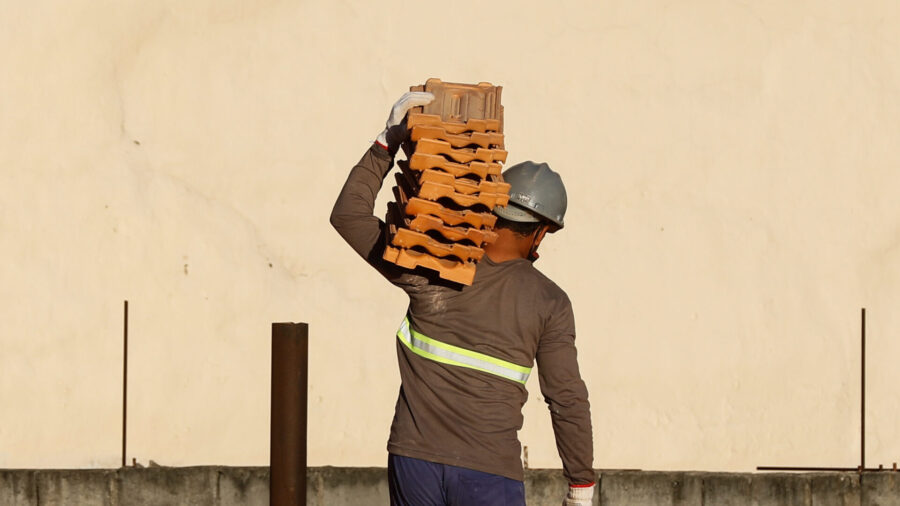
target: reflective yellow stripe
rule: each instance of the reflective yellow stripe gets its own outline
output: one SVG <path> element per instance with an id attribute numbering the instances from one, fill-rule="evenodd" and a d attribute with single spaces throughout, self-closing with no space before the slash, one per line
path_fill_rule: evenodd
<path id="1" fill-rule="evenodd" d="M 407 316 L 398 330 L 397 336 L 405 346 L 418 355 L 437 362 L 481 371 L 525 384 L 532 369 L 480 353 L 444 343 L 428 337 L 412 329 Z"/>

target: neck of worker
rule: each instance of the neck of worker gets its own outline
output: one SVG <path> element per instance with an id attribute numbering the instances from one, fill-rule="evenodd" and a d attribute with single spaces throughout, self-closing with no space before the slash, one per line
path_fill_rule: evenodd
<path id="1" fill-rule="evenodd" d="M 498 263 L 518 259 L 527 259 L 538 233 L 537 231 L 527 236 L 521 236 L 510 230 L 502 228 L 498 228 L 494 230 L 498 235 L 498 239 L 492 243 L 484 246 L 485 253 L 493 262 Z"/>

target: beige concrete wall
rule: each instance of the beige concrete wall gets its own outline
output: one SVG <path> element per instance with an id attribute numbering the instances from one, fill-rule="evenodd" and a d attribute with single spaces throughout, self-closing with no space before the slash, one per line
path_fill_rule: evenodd
<path id="1" fill-rule="evenodd" d="M 571 195 L 567 229 L 546 241 L 539 266 L 569 292 L 576 308 L 581 365 L 592 395 L 597 468 L 749 470 L 760 464 L 853 465 L 858 457 L 858 308 L 870 308 L 868 463 L 898 461 L 900 433 L 895 367 L 900 350 L 900 12 L 895 2 L 821 1 L 763 2 L 472 2 L 450 9 L 423 2 L 127 1 L 3 2 L 0 35 L 0 467 L 116 466 L 120 457 L 121 300 L 131 300 L 130 457 L 168 464 L 267 464 L 269 323 L 304 320 L 311 324 L 310 465 L 385 465 L 384 447 L 398 385 L 392 334 L 405 311 L 405 298 L 359 260 L 326 223 L 330 206 L 348 170 L 377 134 L 395 97 L 428 77 L 503 84 L 510 161 L 545 160 L 563 174 Z M 559 467 L 546 411 L 534 380 L 521 438 L 535 467 Z"/>

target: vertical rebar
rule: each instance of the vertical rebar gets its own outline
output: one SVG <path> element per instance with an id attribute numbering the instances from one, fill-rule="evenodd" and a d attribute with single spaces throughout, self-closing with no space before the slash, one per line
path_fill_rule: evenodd
<path id="1" fill-rule="evenodd" d="M 124 326 L 123 330 L 124 338 L 123 367 L 123 382 L 122 425 L 122 445 L 121 466 L 126 467 L 126 452 L 127 430 L 127 382 L 128 360 L 128 300 L 124 300 Z"/>
<path id="2" fill-rule="evenodd" d="M 861 460 L 860 467 L 863 471 L 865 468 L 865 391 L 866 369 L 865 360 L 866 362 L 866 311 L 864 307 L 861 310 Z"/>
<path id="3" fill-rule="evenodd" d="M 308 325 L 304 323 L 272 323 L 272 359 L 270 441 L 270 505 L 275 506 L 306 506 L 307 424 L 308 344 Z"/>

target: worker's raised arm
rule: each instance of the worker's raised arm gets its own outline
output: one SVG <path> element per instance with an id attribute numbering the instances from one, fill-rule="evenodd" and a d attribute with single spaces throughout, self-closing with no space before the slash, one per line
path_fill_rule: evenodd
<path id="1" fill-rule="evenodd" d="M 384 223 L 373 214 L 375 201 L 385 176 L 390 170 L 393 164 L 393 158 L 386 149 L 376 143 L 372 145 L 351 171 L 336 201 L 331 214 L 330 222 L 347 243 L 360 255 L 367 260 L 378 242 Z"/>
<path id="2" fill-rule="evenodd" d="M 419 92 L 410 92 L 403 95 L 399 101 L 393 106 L 384 130 L 378 136 L 376 141 L 353 168 L 338 197 L 331 214 L 330 221 L 333 226 L 358 254 L 370 261 L 381 235 L 384 223 L 373 214 L 376 197 L 382 185 L 383 180 L 392 167 L 394 155 L 407 134 L 405 120 L 407 112 L 413 107 L 430 103 L 434 98 L 431 93 Z"/>
<path id="3" fill-rule="evenodd" d="M 558 451 L 563 463 L 564 472 L 570 484 L 569 496 L 565 504 L 590 504 L 594 484 L 592 428 L 587 389 L 579 373 L 575 343 L 574 318 L 570 302 L 566 298 L 557 310 L 552 312 L 544 334 L 541 339 L 536 356 L 541 390 L 550 411 Z"/>

